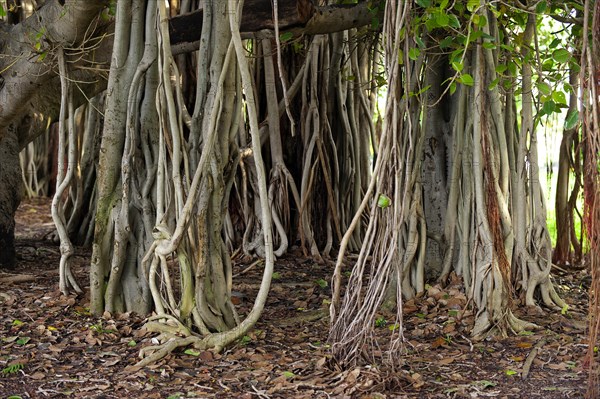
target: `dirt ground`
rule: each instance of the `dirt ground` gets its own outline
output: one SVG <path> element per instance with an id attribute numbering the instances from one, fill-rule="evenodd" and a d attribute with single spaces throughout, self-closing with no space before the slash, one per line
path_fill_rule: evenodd
<path id="1" fill-rule="evenodd" d="M 539 325 L 540 329 L 528 334 L 473 343 L 469 335 L 473 317 L 457 277 L 447 286 L 429 285 L 427 295 L 405 303 L 405 351 L 398 363 L 402 366 L 393 372 L 375 364 L 342 371 L 331 364 L 327 345 L 329 284 L 331 265 L 320 265 L 295 253 L 276 262 L 276 274 L 264 315 L 251 333 L 223 353 L 180 351 L 152 366 L 132 371 L 131 366 L 137 362 L 140 348 L 153 344 L 153 336 L 143 330 L 144 319 L 130 314 L 99 317 L 89 315 L 86 275 L 90 253 L 83 248 L 76 251 L 74 270 L 79 282 L 86 287 L 86 295 L 64 297 L 58 290 L 59 247 L 49 239 L 53 230 L 47 200 L 28 200 L 20 206 L 17 222 L 18 269 L 0 274 L 0 398 L 391 398 L 582 398 L 584 393 L 587 375 L 582 363 L 587 349 L 586 320 L 588 277 L 585 271 L 566 273 L 556 270 L 555 281 L 558 292 L 569 304 L 569 309 L 540 311 L 516 308 L 516 314 Z M 233 279 L 240 315 L 248 312 L 259 284 L 262 268 L 259 264 L 246 271 L 251 262 L 236 259 L 234 273 L 246 272 Z M 383 314 L 377 317 L 376 332 L 383 345 L 395 327 Z"/>

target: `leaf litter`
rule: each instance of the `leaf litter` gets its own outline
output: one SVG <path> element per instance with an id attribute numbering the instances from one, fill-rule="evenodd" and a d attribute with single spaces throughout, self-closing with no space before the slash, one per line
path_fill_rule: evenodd
<path id="1" fill-rule="evenodd" d="M 52 234 L 47 200 L 28 200 L 19 208 L 17 246 L 21 258 L 17 270 L 0 273 L 0 397 L 43 398 L 230 398 L 485 398 L 577 398 L 583 396 L 587 374 L 582 364 L 587 348 L 586 328 L 587 290 L 590 279 L 585 270 L 555 275 L 556 288 L 569 304 L 568 310 L 515 308 L 516 313 L 539 325 L 541 329 L 501 339 L 491 338 L 478 342 L 472 341 L 469 334 L 474 318 L 459 278 L 453 275 L 447 286 L 431 283 L 424 294 L 404 303 L 404 325 L 405 348 L 395 370 L 374 364 L 342 370 L 331 360 L 327 340 L 331 266 L 303 258 L 298 248 L 275 264 L 279 279 L 274 280 L 264 314 L 253 330 L 234 346 L 220 353 L 185 348 L 150 366 L 134 370 L 140 348 L 153 344 L 154 337 L 143 330 L 144 318 L 132 314 L 92 316 L 89 311 L 89 289 L 82 297 L 64 296 L 57 289 L 59 252 L 57 244 L 47 238 Z M 234 273 L 241 273 L 234 283 L 236 304 L 241 314 L 248 313 L 260 283 L 262 264 L 247 268 L 256 260 L 235 258 Z M 375 338 L 382 349 L 396 327 L 392 315 L 383 312 L 376 317 Z M 79 282 L 86 286 L 90 251 L 78 248 L 73 267 Z"/>

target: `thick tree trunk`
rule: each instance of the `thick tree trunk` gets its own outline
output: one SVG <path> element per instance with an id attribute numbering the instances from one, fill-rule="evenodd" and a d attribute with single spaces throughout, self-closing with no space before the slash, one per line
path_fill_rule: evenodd
<path id="1" fill-rule="evenodd" d="M 11 268 L 15 266 L 16 262 L 14 242 L 14 229 L 15 225 L 14 216 L 19 203 L 21 194 L 20 190 L 14 188 L 21 186 L 21 172 L 19 160 L 19 150 L 16 131 L 11 127 L 8 128 L 0 141 L 0 250 L 0 268 Z"/>
<path id="2" fill-rule="evenodd" d="M 21 118 L 26 114 L 32 114 L 32 110 L 44 115 L 57 114 L 59 106 L 59 100 L 56 87 L 58 83 L 57 74 L 52 71 L 53 62 L 49 62 L 54 55 L 53 50 L 63 45 L 75 47 L 89 32 L 89 28 L 93 21 L 97 19 L 98 12 L 106 5 L 107 1 L 84 2 L 73 0 L 62 1 L 52 0 L 36 11 L 36 15 L 16 25 L 8 26 L 0 21 L 0 52 L 4 55 L 0 59 L 0 229 L 0 265 L 11 266 L 15 264 L 14 239 L 14 214 L 19 203 L 21 195 L 21 173 L 18 152 L 44 130 L 35 124 L 35 120 L 44 118 Z M 76 81 L 87 81 L 95 79 L 80 79 L 81 75 Z"/>
<path id="3" fill-rule="evenodd" d="M 559 152 L 557 186 L 555 202 L 556 222 L 556 245 L 553 252 L 552 261 L 560 265 L 571 264 L 580 261 L 582 248 L 577 237 L 574 225 L 574 212 L 576 205 L 576 199 L 581 188 L 579 167 L 580 161 L 578 154 L 578 131 L 576 126 L 568 130 L 564 130 Z M 575 88 L 579 86 L 579 75 L 571 71 L 569 84 L 574 88 L 570 94 L 568 115 L 577 111 L 577 92 Z M 574 188 L 570 190 L 570 175 L 575 171 Z"/>
<path id="4" fill-rule="evenodd" d="M 444 89 L 443 82 L 448 78 L 447 71 L 448 61 L 446 57 L 435 57 L 429 62 L 433 65 L 426 69 L 425 85 L 432 85 L 426 93 L 427 99 L 426 116 L 424 122 L 424 140 L 421 169 L 423 184 L 423 205 L 426 222 L 428 239 L 426 245 L 426 253 L 425 268 L 428 278 L 438 278 L 442 272 L 445 247 L 443 240 L 445 218 L 448 205 L 448 182 L 450 170 L 449 158 L 448 154 L 452 151 L 450 140 L 450 118 L 447 111 L 451 108 L 451 98 L 447 96 L 440 98 Z"/>

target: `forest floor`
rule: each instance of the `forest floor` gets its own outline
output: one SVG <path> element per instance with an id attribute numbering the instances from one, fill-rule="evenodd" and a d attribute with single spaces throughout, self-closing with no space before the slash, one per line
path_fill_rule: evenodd
<path id="1" fill-rule="evenodd" d="M 527 334 L 475 342 L 468 335 L 473 321 L 458 277 L 445 287 L 429 285 L 427 295 L 404 303 L 406 350 L 394 372 L 374 364 L 343 371 L 332 366 L 327 343 L 330 265 L 320 265 L 298 253 L 277 261 L 271 293 L 263 316 L 252 332 L 223 353 L 180 351 L 149 367 L 134 369 L 140 348 L 152 344 L 153 336 L 144 332 L 144 319 L 130 314 L 99 317 L 91 316 L 88 306 L 89 295 L 64 297 L 58 290 L 59 247 L 49 239 L 53 232 L 48 200 L 28 200 L 20 206 L 17 221 L 19 264 L 13 272 L 0 272 L 0 398 L 262 398 L 583 398 L 587 377 L 583 362 L 587 348 L 586 325 L 588 276 L 585 271 L 555 274 L 555 283 L 560 294 L 569 304 L 568 310 L 547 309 L 543 312 L 516 307 L 516 314 L 539 325 L 540 329 Z M 246 272 L 234 279 L 235 296 L 240 315 L 246 313 L 251 306 L 260 281 L 262 266 L 258 264 L 246 271 L 251 262 L 235 262 L 234 273 Z M 87 274 L 90 252 L 79 248 L 74 259 L 74 272 L 88 293 Z M 376 333 L 383 346 L 394 329 L 394 322 L 383 314 L 378 316 Z"/>

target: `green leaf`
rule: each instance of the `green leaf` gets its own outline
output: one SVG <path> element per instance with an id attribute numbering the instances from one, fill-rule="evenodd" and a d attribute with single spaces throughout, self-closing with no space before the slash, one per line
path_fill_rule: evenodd
<path id="1" fill-rule="evenodd" d="M 327 281 L 323 279 L 320 279 L 316 281 L 316 284 L 320 286 L 322 288 L 326 288 L 328 286 L 328 282 Z"/>
<path id="2" fill-rule="evenodd" d="M 134 340 L 130 340 L 127 345 L 130 347 L 135 347 L 137 344 L 138 343 Z"/>
<path id="3" fill-rule="evenodd" d="M 387 196 L 381 193 L 378 199 L 377 206 L 383 209 L 384 209 L 390 206 L 391 204 L 391 199 Z"/>
<path id="4" fill-rule="evenodd" d="M 1 370 L 1 374 L 5 375 L 12 374 L 13 374 L 24 368 L 24 365 L 20 363 L 17 363 L 10 365 Z"/>
<path id="5" fill-rule="evenodd" d="M 444 13 L 440 12 L 441 13 L 437 13 L 435 18 L 437 23 L 440 27 L 445 27 L 449 25 L 449 16 Z"/>
<path id="6" fill-rule="evenodd" d="M 436 20 L 434 16 L 431 16 L 425 23 L 425 25 L 429 31 L 433 31 L 435 28 L 439 27 Z"/>
<path id="7" fill-rule="evenodd" d="M 449 2 L 449 0 L 442 0 L 440 4 L 439 9 L 443 11 L 447 6 Z"/>
<path id="8" fill-rule="evenodd" d="M 17 319 L 15 319 L 14 321 L 13 319 L 12 326 L 20 326 L 24 324 L 23 322 Z"/>
<path id="9" fill-rule="evenodd" d="M 462 55 L 464 51 L 464 49 L 460 48 L 455 50 L 451 53 L 451 54 L 449 58 L 451 61 L 452 62 L 460 62 L 461 58 L 462 60 Z"/>
<path id="10" fill-rule="evenodd" d="M 464 66 L 464 64 L 460 62 L 452 62 L 452 67 L 455 71 L 460 72 L 463 70 Z"/>
<path id="11" fill-rule="evenodd" d="M 486 17 L 484 15 L 480 15 L 478 19 L 477 17 L 477 21 L 476 23 L 479 27 L 483 27 L 487 25 L 488 22 Z M 475 18 L 474 19 L 475 21 Z"/>
<path id="12" fill-rule="evenodd" d="M 467 5 L 467 10 L 471 12 L 473 12 L 479 5 L 479 0 L 468 0 Z"/>
<path id="13" fill-rule="evenodd" d="M 449 91 L 450 95 L 454 94 L 457 88 L 456 82 L 452 82 L 450 86 Z"/>
<path id="14" fill-rule="evenodd" d="M 541 81 L 537 83 L 537 87 L 540 92 L 545 95 L 550 95 L 551 93 L 551 87 L 546 83 Z"/>
<path id="15" fill-rule="evenodd" d="M 10 395 L 12 396 L 8 396 L 7 399 L 22 399 L 22 397 L 18 395 Z M 0 7 L 1 9 L 1 5 Z"/>
<path id="16" fill-rule="evenodd" d="M 22 337 L 16 341 L 17 344 L 23 346 L 21 345 L 26 345 L 30 340 L 32 338 L 28 337 Z"/>
<path id="17" fill-rule="evenodd" d="M 547 5 L 546 1 L 540 1 L 536 6 L 536 14 L 541 14 L 545 13 L 547 9 Z"/>
<path id="18" fill-rule="evenodd" d="M 304 47 L 305 46 L 301 43 L 297 42 L 293 42 L 292 44 L 294 52 L 297 53 L 299 53 Z"/>
<path id="19" fill-rule="evenodd" d="M 507 65 L 503 64 L 498 64 L 495 69 L 496 73 L 500 74 L 504 73 L 507 69 Z"/>
<path id="20" fill-rule="evenodd" d="M 293 33 L 291 32 L 285 32 L 281 34 L 280 35 L 280 40 L 281 42 L 285 42 L 291 40 L 293 37 Z"/>
<path id="21" fill-rule="evenodd" d="M 200 352 L 193 349 L 186 349 L 184 352 L 185 354 L 193 356 L 197 356 L 196 357 L 200 355 Z"/>
<path id="22" fill-rule="evenodd" d="M 375 326 L 379 328 L 385 327 L 387 325 L 387 321 L 384 317 L 380 317 L 375 320 Z"/>
<path id="23" fill-rule="evenodd" d="M 496 48 L 496 44 L 492 42 L 484 42 L 483 45 L 484 48 L 487 49 L 494 49 Z"/>
<path id="24" fill-rule="evenodd" d="M 556 38 L 550 43 L 549 48 L 553 49 L 557 47 L 561 42 L 561 40 L 557 38 Z"/>
<path id="25" fill-rule="evenodd" d="M 277 280 L 281 278 L 281 274 L 278 272 L 273 272 L 272 277 L 272 279 Z"/>
<path id="26" fill-rule="evenodd" d="M 0 4 L 0 18 L 2 18 L 6 16 L 7 15 L 5 10 L 1 3 Z"/>
<path id="27" fill-rule="evenodd" d="M 375 76 L 375 81 L 377 85 L 377 87 L 382 87 L 386 85 L 387 84 L 387 80 L 386 80 L 384 75 L 380 74 Z"/>
<path id="28" fill-rule="evenodd" d="M 491 82 L 488 87 L 488 90 L 492 90 L 496 88 L 496 87 L 500 81 L 500 78 L 498 77 Z"/>
<path id="29" fill-rule="evenodd" d="M 449 19 L 449 26 L 456 29 L 459 29 L 461 25 L 459 20 L 456 15 L 452 14 L 450 14 L 448 15 Z"/>
<path id="30" fill-rule="evenodd" d="M 569 63 L 569 67 L 571 71 L 571 72 L 576 74 L 580 72 L 581 68 L 579 64 L 575 58 L 571 58 L 570 62 Z"/>
<path id="31" fill-rule="evenodd" d="M 552 114 L 555 110 L 556 109 L 556 105 L 553 100 L 547 100 L 544 104 L 542 108 L 542 114 L 548 115 Z"/>
<path id="32" fill-rule="evenodd" d="M 562 307 L 561 312 L 562 313 L 560 314 L 565 315 L 568 313 L 568 308 L 570 307 L 566 304 Z"/>
<path id="33" fill-rule="evenodd" d="M 566 97 L 564 92 L 560 90 L 559 90 L 552 92 L 552 99 L 558 104 L 567 104 Z"/>
<path id="34" fill-rule="evenodd" d="M 569 112 L 565 120 L 564 128 L 565 130 L 569 130 L 573 129 L 577 125 L 579 118 L 579 112 L 576 110 L 572 110 L 574 111 Z"/>
<path id="35" fill-rule="evenodd" d="M 552 59 L 546 59 L 542 64 L 542 71 L 553 71 L 554 67 L 554 60 Z"/>
<path id="36" fill-rule="evenodd" d="M 424 49 L 425 47 L 425 45 L 423 41 L 420 36 L 415 36 L 415 39 L 414 39 L 420 49 Z"/>
<path id="37" fill-rule="evenodd" d="M 295 377 L 296 375 L 292 372 L 288 371 L 284 371 L 282 374 L 286 379 L 290 379 Z"/>
<path id="38" fill-rule="evenodd" d="M 467 86 L 473 86 L 474 84 L 474 80 L 472 76 L 470 74 L 466 73 L 464 74 L 462 74 L 459 79 L 461 83 Z"/>
<path id="39" fill-rule="evenodd" d="M 453 37 L 449 36 L 440 41 L 439 45 L 440 49 L 445 49 L 451 46 L 453 42 Z"/>
<path id="40" fill-rule="evenodd" d="M 416 0 L 416 3 L 420 6 L 424 8 L 426 8 L 431 6 L 431 0 Z"/>
<path id="41" fill-rule="evenodd" d="M 252 340 L 252 338 L 250 336 L 246 335 L 244 335 L 241 340 L 241 342 L 244 346 L 245 345 L 251 342 Z"/>
<path id="42" fill-rule="evenodd" d="M 552 57 L 556 62 L 563 63 L 567 62 L 571 57 L 571 53 L 565 49 L 557 49 L 552 53 Z"/>
<path id="43" fill-rule="evenodd" d="M 418 58 L 420 54 L 420 50 L 417 48 L 411 48 L 408 55 L 411 60 L 416 61 Z"/>
<path id="44" fill-rule="evenodd" d="M 516 375 L 517 373 L 516 371 L 512 370 L 508 369 L 510 370 L 505 370 L 505 374 L 508 376 Z"/>
<path id="45" fill-rule="evenodd" d="M 472 43 L 476 41 L 480 38 L 483 37 L 483 31 L 479 30 L 478 31 L 474 31 L 469 37 L 469 43 Z"/>

